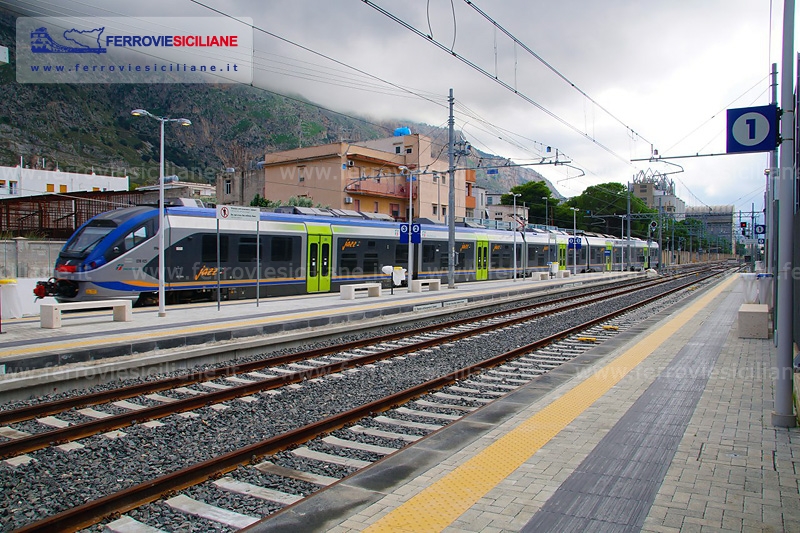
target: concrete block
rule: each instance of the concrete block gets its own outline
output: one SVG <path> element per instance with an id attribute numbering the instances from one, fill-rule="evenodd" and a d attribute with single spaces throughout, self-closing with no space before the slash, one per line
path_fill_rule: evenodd
<path id="1" fill-rule="evenodd" d="M 750 338 L 765 339 L 769 338 L 769 307 L 765 304 L 742 304 L 738 313 L 738 334 L 739 338 Z"/>

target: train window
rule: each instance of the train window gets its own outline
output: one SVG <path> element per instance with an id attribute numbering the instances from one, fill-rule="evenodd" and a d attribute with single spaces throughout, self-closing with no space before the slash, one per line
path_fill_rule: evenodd
<path id="1" fill-rule="evenodd" d="M 238 257 L 239 262 L 254 262 L 258 259 L 257 254 L 255 237 L 243 236 L 239 238 Z M 263 250 L 263 244 L 260 253 L 260 257 L 262 261 L 264 257 Z"/>
<path id="2" fill-rule="evenodd" d="M 80 230 L 67 244 L 62 251 L 62 255 L 71 256 L 84 256 L 90 252 L 104 237 L 118 226 L 112 221 L 96 220 L 98 221 L 91 222 Z"/>
<path id="3" fill-rule="evenodd" d="M 401 244 L 395 247 L 395 260 L 394 265 L 406 265 L 408 262 L 408 244 Z"/>
<path id="4" fill-rule="evenodd" d="M 348 275 L 354 272 L 358 267 L 358 259 L 355 253 L 349 252 L 351 253 L 342 253 L 339 262 L 339 275 Z"/>
<path id="5" fill-rule="evenodd" d="M 322 243 L 322 253 L 321 264 L 322 262 L 321 271 L 321 276 L 326 277 L 330 276 L 329 267 L 330 245 L 327 243 Z"/>
<path id="6" fill-rule="evenodd" d="M 273 261 L 287 262 L 293 260 L 293 239 L 289 237 L 274 236 L 271 241 L 270 250 L 270 260 Z"/>
<path id="7" fill-rule="evenodd" d="M 380 273 L 380 266 L 377 253 L 365 253 L 363 261 L 363 273 Z"/>
<path id="8" fill-rule="evenodd" d="M 213 263 L 217 261 L 217 234 L 202 234 L 201 255 L 202 261 L 206 263 Z M 220 249 L 219 257 L 221 262 L 228 262 L 228 235 L 219 235 Z"/>
<path id="9" fill-rule="evenodd" d="M 309 246 L 309 256 L 308 277 L 311 278 L 317 277 L 318 251 L 319 244 L 311 242 Z"/>
<path id="10" fill-rule="evenodd" d="M 151 236 L 148 234 L 146 226 L 141 226 L 131 232 L 125 236 L 124 241 L 124 251 L 130 250 L 146 240 Z"/>
<path id="11" fill-rule="evenodd" d="M 438 245 L 423 244 L 422 249 L 422 259 L 423 263 L 435 263 L 436 257 L 438 250 Z"/>

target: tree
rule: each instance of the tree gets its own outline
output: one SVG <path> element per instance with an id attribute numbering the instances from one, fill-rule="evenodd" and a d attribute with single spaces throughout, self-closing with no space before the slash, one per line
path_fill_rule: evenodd
<path id="1" fill-rule="evenodd" d="M 545 224 L 545 207 L 547 207 L 551 214 L 560 201 L 552 196 L 552 193 L 544 181 L 531 181 L 511 188 L 509 194 L 505 194 L 501 196 L 501 205 L 513 205 L 513 194 L 520 194 L 516 201 L 517 205 L 525 205 L 529 208 L 528 217 L 528 223 L 534 223 Z M 543 200 L 546 196 L 547 201 Z"/>

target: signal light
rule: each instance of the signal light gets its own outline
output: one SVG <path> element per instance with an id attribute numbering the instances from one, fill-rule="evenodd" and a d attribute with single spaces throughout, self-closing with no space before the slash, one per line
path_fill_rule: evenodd
<path id="1" fill-rule="evenodd" d="M 746 228 L 747 226 L 747 222 L 740 222 L 740 227 L 742 228 Z"/>

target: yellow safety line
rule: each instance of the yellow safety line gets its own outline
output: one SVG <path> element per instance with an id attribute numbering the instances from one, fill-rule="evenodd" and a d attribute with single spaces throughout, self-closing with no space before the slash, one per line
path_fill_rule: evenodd
<path id="1" fill-rule="evenodd" d="M 500 482 L 508 476 L 617 383 L 664 342 L 669 339 L 737 278 L 731 277 L 687 308 L 678 315 L 593 374 L 454 470 L 416 495 L 364 530 L 368 532 L 438 532 L 448 526 Z"/>

